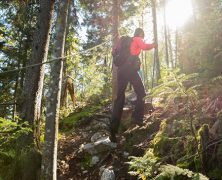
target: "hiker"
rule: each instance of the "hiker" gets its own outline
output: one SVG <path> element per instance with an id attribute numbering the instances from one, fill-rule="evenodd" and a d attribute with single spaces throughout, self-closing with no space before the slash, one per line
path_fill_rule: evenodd
<path id="1" fill-rule="evenodd" d="M 143 39 L 144 39 L 144 33 L 143 29 L 139 28 L 137 28 L 134 33 L 134 37 L 131 39 L 130 50 L 130 55 L 123 65 L 119 66 L 117 72 L 117 86 L 118 88 L 117 93 L 117 97 L 114 103 L 113 109 L 111 117 L 111 134 L 110 139 L 113 143 L 117 141 L 116 136 L 120 124 L 120 120 L 122 115 L 125 98 L 125 91 L 128 83 L 130 82 L 136 94 L 137 98 L 136 102 L 135 103 L 135 108 L 132 114 L 132 122 L 133 124 L 141 126 L 143 124 L 144 110 L 144 99 L 142 99 L 146 96 L 144 86 L 142 82 L 141 78 L 138 72 L 140 68 L 141 63 L 139 57 L 141 50 L 149 50 L 155 48 L 156 46 L 154 43 L 150 44 L 146 44 Z"/>

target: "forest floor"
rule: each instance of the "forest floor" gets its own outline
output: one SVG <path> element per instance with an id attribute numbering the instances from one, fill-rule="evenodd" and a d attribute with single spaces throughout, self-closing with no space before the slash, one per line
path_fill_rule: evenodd
<path id="1" fill-rule="evenodd" d="M 153 135 L 159 130 L 160 121 L 155 121 L 155 123 L 150 123 L 150 122 L 156 114 L 148 115 L 150 114 L 145 115 L 145 119 L 146 125 L 143 127 L 134 127 L 130 126 L 128 129 L 120 130 L 118 136 L 118 140 L 117 147 L 107 152 L 103 157 L 96 165 L 92 166 L 89 165 L 90 158 L 84 153 L 80 151 L 80 146 L 89 142 L 91 137 L 91 133 L 96 133 L 90 131 L 92 121 L 99 116 L 105 118 L 110 116 L 111 112 L 111 106 L 109 105 L 104 107 L 93 115 L 89 117 L 84 118 L 81 122 L 77 124 L 74 131 L 70 134 L 66 135 L 62 135 L 59 141 L 58 150 L 58 180 L 77 180 L 85 179 L 96 180 L 100 179 L 101 175 L 101 167 L 107 168 L 111 166 L 114 171 L 115 175 L 115 179 L 120 179 L 124 180 L 137 179 L 137 176 L 132 176 L 128 173 L 129 169 L 129 165 L 125 162 L 129 161 L 128 157 L 131 156 L 143 156 L 143 155 L 151 140 Z M 147 129 L 148 124 L 152 124 L 152 130 L 144 133 L 144 129 L 148 130 Z M 131 138 L 132 136 L 136 137 L 134 142 Z"/>

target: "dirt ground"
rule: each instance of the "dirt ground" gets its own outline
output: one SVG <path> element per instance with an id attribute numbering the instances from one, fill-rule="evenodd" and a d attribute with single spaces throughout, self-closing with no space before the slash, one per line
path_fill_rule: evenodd
<path id="1" fill-rule="evenodd" d="M 96 180 L 100 179 L 101 174 L 100 173 L 100 167 L 104 167 L 106 168 L 112 166 L 115 174 L 115 179 L 120 180 L 130 180 L 137 179 L 137 177 L 128 174 L 129 168 L 128 164 L 125 162 L 129 161 L 128 156 L 142 156 L 145 150 L 149 144 L 149 138 L 142 142 L 139 142 L 139 145 L 135 146 L 131 154 L 125 155 L 126 151 L 122 142 L 124 138 L 124 133 L 118 133 L 118 139 L 117 148 L 106 153 L 103 157 L 99 162 L 99 163 L 91 167 L 84 168 L 83 161 L 87 158 L 85 154 L 79 151 L 80 145 L 84 143 L 90 142 L 90 136 L 84 135 L 87 128 L 90 124 L 90 121 L 94 118 L 92 117 L 86 120 L 79 124 L 73 133 L 66 136 L 64 135 L 60 138 L 58 148 L 58 180 Z M 110 108 L 106 108 L 101 112 L 105 114 L 110 114 Z"/>

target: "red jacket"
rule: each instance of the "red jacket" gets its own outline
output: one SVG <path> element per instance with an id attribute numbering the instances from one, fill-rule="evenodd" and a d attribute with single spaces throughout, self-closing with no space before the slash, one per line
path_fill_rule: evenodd
<path id="1" fill-rule="evenodd" d="M 132 44 L 131 42 L 130 50 L 132 55 L 139 55 L 142 49 L 143 50 L 149 50 L 155 47 L 155 45 L 153 44 L 146 44 L 142 38 L 140 37 L 133 37 Z"/>

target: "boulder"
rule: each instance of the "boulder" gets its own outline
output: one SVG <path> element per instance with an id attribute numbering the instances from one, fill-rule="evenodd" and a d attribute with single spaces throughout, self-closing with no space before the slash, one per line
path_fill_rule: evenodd
<path id="1" fill-rule="evenodd" d="M 108 151 L 117 147 L 117 144 L 110 141 L 109 137 L 103 137 L 101 138 L 96 141 L 92 143 L 88 143 L 84 145 L 81 145 L 80 149 L 87 152 L 92 155 L 98 154 L 99 153 Z"/>
<path id="2" fill-rule="evenodd" d="M 113 170 L 111 169 L 105 169 L 103 172 L 100 180 L 115 180 L 115 175 Z"/>

